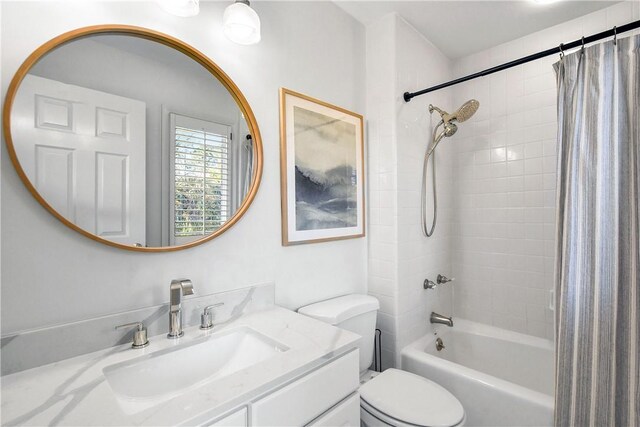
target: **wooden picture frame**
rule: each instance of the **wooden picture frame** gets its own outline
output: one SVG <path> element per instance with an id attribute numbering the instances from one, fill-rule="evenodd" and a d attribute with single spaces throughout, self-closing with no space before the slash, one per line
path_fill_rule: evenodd
<path id="1" fill-rule="evenodd" d="M 364 120 L 362 115 L 285 88 L 280 88 L 280 143 L 282 242 L 283 246 L 365 237 L 364 148 Z"/>

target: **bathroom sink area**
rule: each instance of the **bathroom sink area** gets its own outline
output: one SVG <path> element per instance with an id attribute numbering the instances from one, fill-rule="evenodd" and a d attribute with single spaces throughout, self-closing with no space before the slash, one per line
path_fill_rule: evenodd
<path id="1" fill-rule="evenodd" d="M 141 349 L 132 348 L 131 344 L 123 344 L 2 377 L 2 425 L 54 425 L 149 426 L 208 425 L 239 411 L 240 420 L 221 421 L 223 425 L 247 425 L 248 406 L 251 402 L 251 420 L 265 420 L 260 425 L 278 424 L 269 417 L 275 413 L 279 421 L 284 415 L 291 425 L 303 425 L 337 403 L 358 387 L 357 353 L 353 352 L 360 340 L 359 336 L 271 304 L 273 286 L 265 285 L 222 295 L 226 307 L 237 307 L 239 301 L 252 300 L 244 303 L 243 313 L 232 320 L 220 320 L 212 329 L 204 330 L 195 325 L 183 329 L 184 335 L 178 339 L 167 339 L 166 330 L 148 337 L 149 345 Z M 281 406 L 283 385 L 296 383 L 299 391 L 312 383 L 315 396 L 312 402 Z M 296 391 L 285 400 L 297 398 L 306 399 L 304 393 Z M 321 387 L 327 380 L 335 387 Z"/>
<path id="2" fill-rule="evenodd" d="M 181 345 L 157 351 L 153 353 L 124 362 L 111 365 L 103 369 L 104 376 L 125 413 L 132 414 L 157 405 L 187 391 L 230 375 L 288 350 L 288 347 L 271 339 L 248 327 L 244 327 L 206 337 Z"/>

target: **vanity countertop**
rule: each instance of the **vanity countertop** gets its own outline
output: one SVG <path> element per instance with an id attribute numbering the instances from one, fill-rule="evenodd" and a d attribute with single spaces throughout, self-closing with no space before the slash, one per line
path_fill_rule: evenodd
<path id="1" fill-rule="evenodd" d="M 194 327 L 185 329 L 185 336 L 177 340 L 168 340 L 165 335 L 152 337 L 147 348 L 135 350 L 129 345 L 123 345 L 57 362 L 2 377 L 1 425 L 192 425 L 210 420 L 259 395 L 278 385 L 288 381 L 340 354 L 356 348 L 360 336 L 303 316 L 286 309 L 275 307 L 263 311 L 247 314 L 207 331 Z M 193 387 L 171 399 L 160 404 L 133 414 L 124 412 L 103 373 L 103 368 L 178 345 L 182 346 L 218 333 L 248 327 L 286 346 L 288 350 L 254 365 L 216 380 Z"/>

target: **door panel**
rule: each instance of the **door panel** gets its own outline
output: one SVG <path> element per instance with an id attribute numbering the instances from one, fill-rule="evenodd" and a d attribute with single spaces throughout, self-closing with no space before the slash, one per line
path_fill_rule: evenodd
<path id="1" fill-rule="evenodd" d="M 111 240 L 115 237 L 126 237 L 128 225 L 129 210 L 128 183 L 129 170 L 128 163 L 128 156 L 124 155 L 105 153 L 96 153 L 96 187 L 95 191 L 97 204 L 96 215 L 97 235 Z"/>
<path id="2" fill-rule="evenodd" d="M 96 136 L 104 138 L 112 138 L 128 140 L 129 118 L 127 112 L 113 111 L 102 108 L 96 108 Z"/>
<path id="3" fill-rule="evenodd" d="M 36 125 L 38 128 L 72 132 L 73 130 L 73 103 L 67 100 L 48 97 L 40 95 L 36 95 Z"/>
<path id="4" fill-rule="evenodd" d="M 76 203 L 75 196 L 75 184 L 74 150 L 66 148 L 36 145 L 35 150 L 36 163 L 35 172 L 36 176 L 35 185 L 40 193 L 54 209 L 70 220 L 75 221 L 76 216 L 75 207 Z"/>
<path id="5" fill-rule="evenodd" d="M 112 241 L 124 244 L 145 243 L 146 177 L 146 151 L 145 124 L 146 106 L 143 102 L 32 75 L 27 75 L 15 100 L 12 115 L 12 127 L 15 131 L 14 140 L 20 142 L 15 148 L 25 173 L 39 193 L 64 217 L 81 228 Z"/>

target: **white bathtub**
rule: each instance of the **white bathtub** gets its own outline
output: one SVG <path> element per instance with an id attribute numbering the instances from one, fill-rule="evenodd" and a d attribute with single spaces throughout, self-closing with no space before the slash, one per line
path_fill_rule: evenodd
<path id="1" fill-rule="evenodd" d="M 553 426 L 554 362 L 554 347 L 551 341 L 460 319 L 454 319 L 454 328 L 439 325 L 437 334 L 425 336 L 402 349 L 402 369 L 432 380 L 446 388 L 459 399 L 465 410 L 468 426 Z M 435 342 L 438 337 L 442 338 L 445 348 L 438 353 Z"/>

